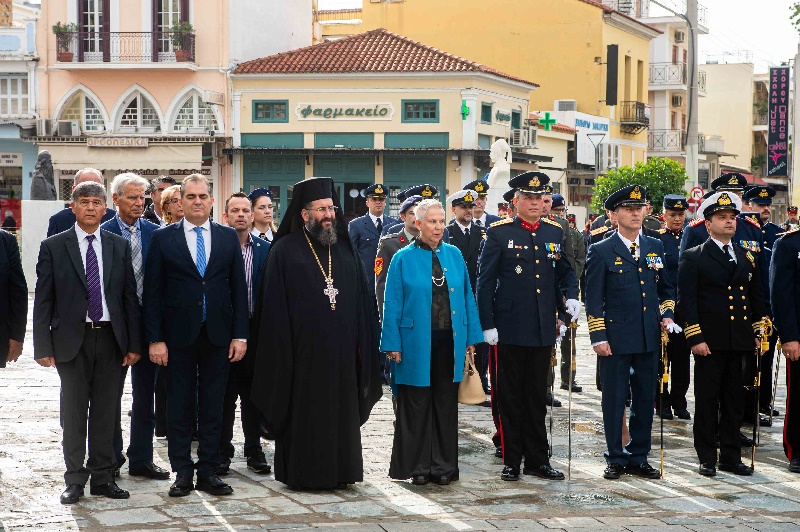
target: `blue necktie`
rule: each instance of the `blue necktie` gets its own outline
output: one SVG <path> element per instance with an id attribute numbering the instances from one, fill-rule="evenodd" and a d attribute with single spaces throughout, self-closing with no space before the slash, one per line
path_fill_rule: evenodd
<path id="1" fill-rule="evenodd" d="M 201 276 L 204 276 L 206 268 L 206 258 L 205 245 L 201 227 L 195 227 L 194 230 L 197 234 L 196 257 L 196 267 Z M 206 304 L 205 293 L 203 296 L 203 302 L 202 321 L 206 322 Z"/>
<path id="2" fill-rule="evenodd" d="M 85 270 L 88 289 L 89 293 L 88 316 L 92 322 L 99 322 L 103 316 L 101 283 L 97 256 L 93 247 L 94 235 L 88 235 L 86 238 L 88 245 L 86 256 L 86 265 Z"/>

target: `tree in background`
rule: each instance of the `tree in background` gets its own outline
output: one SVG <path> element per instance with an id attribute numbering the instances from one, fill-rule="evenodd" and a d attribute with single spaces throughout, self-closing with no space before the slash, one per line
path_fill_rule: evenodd
<path id="1" fill-rule="evenodd" d="M 791 15 L 789 16 L 791 22 L 799 32 L 800 30 L 800 2 L 795 2 L 789 7 Z"/>
<path id="2" fill-rule="evenodd" d="M 592 209 L 596 212 L 603 212 L 603 202 L 613 192 L 623 187 L 634 184 L 643 185 L 651 197 L 654 212 L 660 212 L 664 196 L 668 194 L 687 194 L 684 188 L 687 177 L 685 169 L 675 161 L 665 158 L 655 158 L 649 158 L 646 163 L 639 162 L 632 167 L 624 167 L 608 171 L 605 175 L 599 176 L 593 190 Z"/>

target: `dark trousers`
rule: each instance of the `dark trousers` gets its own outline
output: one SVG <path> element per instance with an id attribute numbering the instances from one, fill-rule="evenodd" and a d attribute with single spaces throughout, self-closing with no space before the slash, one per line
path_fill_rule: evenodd
<path id="1" fill-rule="evenodd" d="M 690 349 L 682 332 L 677 334 L 669 334 L 669 341 L 667 345 L 667 352 L 670 384 L 663 384 L 663 401 L 665 406 L 676 411 L 686 409 L 687 405 L 686 395 L 690 384 Z M 664 371 L 659 357 L 659 373 L 656 378 L 659 384 Z M 660 401 L 658 394 L 655 401 Z"/>
<path id="2" fill-rule="evenodd" d="M 241 419 L 244 436 L 244 457 L 257 456 L 263 452 L 260 441 L 260 412 L 250 399 L 253 377 L 252 366 L 248 365 L 246 359 L 231 364 L 225 393 L 222 431 L 220 441 L 220 455 L 230 458 L 234 457 L 234 447 L 232 443 L 237 397 L 239 398 L 241 407 Z"/>
<path id="3" fill-rule="evenodd" d="M 426 387 L 397 384 L 395 430 L 389 474 L 391 478 L 402 480 L 421 475 L 437 478 L 446 476 L 452 480 L 458 480 L 458 383 L 454 383 L 454 363 L 453 340 L 450 331 L 434 331 L 432 339 L 431 356 L 430 386 Z"/>
<path id="4" fill-rule="evenodd" d="M 128 366 L 121 366 L 120 369 L 118 392 L 116 404 L 114 430 L 113 447 L 115 459 L 115 467 L 119 468 L 125 463 L 126 459 L 122 451 L 124 446 L 123 441 L 121 422 L 121 402 L 124 392 L 125 382 L 129 368 Z"/>
<path id="5" fill-rule="evenodd" d="M 484 392 L 488 394 L 490 389 L 488 375 L 490 345 L 486 343 L 480 343 L 476 344 L 475 363 L 476 369 L 479 373 Z"/>
<path id="6" fill-rule="evenodd" d="M 786 369 L 787 399 L 783 434 L 784 438 L 784 450 L 789 460 L 800 458 L 800 361 L 795 361 L 791 362 L 787 362 Z"/>
<path id="7" fill-rule="evenodd" d="M 134 467 L 143 466 L 153 462 L 153 439 L 156 420 L 154 408 L 156 376 L 160 368 L 150 360 L 146 353 L 131 369 L 133 403 L 131 420 L 130 443 L 127 452 L 130 465 Z"/>
<path id="8" fill-rule="evenodd" d="M 501 428 L 499 404 L 499 399 L 497 393 L 497 376 L 498 372 L 497 357 L 498 350 L 496 345 L 488 347 L 488 361 L 491 398 L 491 411 L 492 417 L 495 427 L 495 432 L 492 438 L 495 448 L 502 448 Z"/>
<path id="9" fill-rule="evenodd" d="M 83 343 L 75 358 L 67 362 L 57 362 L 56 367 L 61 381 L 63 434 L 62 444 L 66 468 L 65 483 L 85 485 L 91 474 L 91 486 L 106 484 L 112 481 L 111 472 L 115 463 L 113 446 L 116 399 L 118 392 L 119 374 L 122 357 L 115 339 L 112 328 L 108 327 L 99 329 L 86 328 Z M 87 452 L 87 420 L 88 424 L 88 459 L 84 465 Z"/>
<path id="10" fill-rule="evenodd" d="M 599 373 L 602 386 L 602 406 L 604 430 L 607 447 L 605 456 L 608 463 L 616 463 L 624 466 L 645 463 L 651 447 L 651 433 L 653 418 L 653 409 L 657 363 L 657 354 L 651 352 L 636 354 L 615 354 L 605 357 L 599 357 Z M 622 446 L 622 421 L 629 392 L 631 396 L 631 404 L 629 425 L 630 441 L 626 447 Z"/>
<path id="11" fill-rule="evenodd" d="M 508 466 L 519 467 L 524 456 L 526 468 L 535 468 L 549 463 L 547 434 L 545 421 L 546 413 L 546 398 L 548 377 L 550 373 L 552 346 L 538 347 L 519 346 L 500 343 L 498 347 L 497 366 L 497 391 L 494 396 L 499 398 L 500 416 L 500 431 L 504 462 Z"/>
<path id="12" fill-rule="evenodd" d="M 192 478 L 195 468 L 200 479 L 214 475 L 219 463 L 219 445 L 222 423 L 224 398 L 230 363 L 228 359 L 228 346 L 218 347 L 209 342 L 205 325 L 193 345 L 181 348 L 168 346 L 167 385 L 167 415 L 168 453 L 172 470 L 179 476 Z M 198 399 L 198 462 L 194 465 L 191 455 L 193 404 L 195 395 Z"/>
<path id="13" fill-rule="evenodd" d="M 741 463 L 741 446 L 739 438 L 739 428 L 743 417 L 744 399 L 742 361 L 744 357 L 753 355 L 753 351 L 722 351 L 714 350 L 710 356 L 695 356 L 694 386 L 696 406 L 693 428 L 694 436 L 694 444 L 700 463 L 715 465 L 717 461 L 716 436 L 719 433 L 720 463 L 733 464 Z"/>
<path id="14" fill-rule="evenodd" d="M 155 428 L 155 433 L 161 436 L 166 435 L 167 428 L 166 417 L 166 369 L 158 371 L 156 375 L 155 396 L 155 417 L 156 421 Z"/>

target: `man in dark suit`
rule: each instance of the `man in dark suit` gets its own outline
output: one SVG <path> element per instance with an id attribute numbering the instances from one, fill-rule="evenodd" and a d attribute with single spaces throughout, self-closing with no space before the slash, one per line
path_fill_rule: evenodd
<path id="1" fill-rule="evenodd" d="M 348 233 L 368 272 L 373 265 L 376 257 L 378 244 L 384 226 L 392 226 L 401 222 L 397 219 L 385 215 L 387 189 L 381 184 L 374 184 L 364 190 L 368 211 L 365 215 L 352 220 L 348 225 Z M 374 290 L 374 285 L 371 285 L 371 290 Z"/>
<path id="2" fill-rule="evenodd" d="M 501 217 L 485 212 L 488 193 L 490 187 L 486 180 L 482 179 L 477 179 L 467 184 L 462 190 L 471 190 L 475 192 L 477 196 L 475 199 L 473 213 L 473 222 L 478 226 L 484 228 L 488 228 L 491 224 L 501 220 Z"/>
<path id="3" fill-rule="evenodd" d="M 91 493 L 117 499 L 128 498 L 130 494 L 115 484 L 112 474 L 114 464 L 113 443 L 115 410 L 121 364 L 132 365 L 138 361 L 142 348 L 140 313 L 130 247 L 124 238 L 99 229 L 102 214 L 106 208 L 105 188 L 96 183 L 86 182 L 77 186 L 72 192 L 72 205 L 76 218 L 75 227 L 42 241 L 38 260 L 33 322 L 35 360 L 44 367 L 56 367 L 60 377 L 62 392 L 63 449 L 66 467 L 65 480 L 67 487 L 61 497 L 62 504 L 73 504 L 82 496 L 85 483 L 91 477 Z M 87 410 L 89 426 L 89 458 L 85 465 L 87 426 Z"/>
<path id="4" fill-rule="evenodd" d="M 739 475 L 751 475 L 754 470 L 742 463 L 739 429 L 744 413 L 743 362 L 754 355 L 754 349 L 760 349 L 760 343 L 754 333 L 767 314 L 757 257 L 733 241 L 742 201 L 734 192 L 715 192 L 700 205 L 709 237 L 704 244 L 684 250 L 680 256 L 678 276 L 678 308 L 685 325 L 684 333 L 695 359 L 695 397 L 694 444 L 700 464 L 699 473 L 704 476 L 715 476 L 717 463 L 717 433 L 719 437 L 719 469 Z"/>
<path id="5" fill-rule="evenodd" d="M 224 402 L 223 423 L 220 445 L 220 465 L 217 470 L 218 475 L 228 474 L 235 447 L 232 443 L 237 397 L 240 399 L 242 427 L 245 439 L 244 446 L 244 454 L 247 459 L 247 468 L 259 474 L 269 474 L 272 468 L 267 461 L 260 443 L 261 431 L 260 423 L 261 415 L 250 399 L 253 379 L 255 357 L 253 353 L 241 360 L 230 367 Z M 226 200 L 223 218 L 226 224 L 236 230 L 241 248 L 247 287 L 248 315 L 250 319 L 251 340 L 257 324 L 252 321 L 260 294 L 260 273 L 268 254 L 270 243 L 252 234 L 250 228 L 254 217 L 252 205 L 262 196 L 255 197 L 253 202 L 243 192 L 236 192 Z"/>
<path id="6" fill-rule="evenodd" d="M 556 311 L 562 299 L 562 290 L 566 291 L 568 310 L 575 319 L 579 312 L 577 279 L 565 255 L 560 252 L 564 232 L 559 225 L 543 216 L 543 196 L 550 177 L 540 172 L 526 172 L 510 180 L 509 187 L 517 189 L 514 201 L 518 211 L 517 218 L 503 220 L 490 226 L 480 260 L 477 291 L 478 306 L 485 342 L 498 348 L 492 360 L 496 367 L 498 385 L 492 400 L 498 399 L 504 468 L 500 478 L 509 481 L 519 481 L 521 461 L 525 460 L 523 473 L 553 480 L 563 479 L 564 475 L 550 466 L 545 422 L 546 410 L 545 402 L 552 350 L 557 338 Z"/>
<path id="7" fill-rule="evenodd" d="M 149 185 L 143 177 L 130 173 L 124 173 L 116 176 L 111 184 L 112 198 L 117 208 L 117 216 L 101 225 L 102 229 L 124 237 L 131 247 L 131 257 L 137 284 L 137 297 L 141 306 L 144 277 L 144 266 L 152 234 L 160 227 L 141 218 L 144 207 L 145 189 Z M 127 453 L 130 460 L 129 474 L 133 476 L 142 476 L 153 479 L 167 480 L 170 472 L 153 464 L 153 439 L 155 423 L 154 404 L 154 390 L 157 366 L 146 357 L 131 368 L 133 405 L 132 404 L 130 443 Z M 125 457 L 122 453 L 121 403 L 128 367 L 123 366 L 121 371 L 117 403 L 114 449 L 116 461 L 115 476 L 119 476 L 120 467 L 125 463 Z"/>
<path id="8" fill-rule="evenodd" d="M 61 211 L 51 216 L 48 223 L 47 238 L 71 228 L 75 225 L 76 217 L 71 207 L 67 207 Z M 97 183 L 104 187 L 104 181 L 102 173 L 98 170 L 93 168 L 85 168 L 75 173 L 73 189 L 81 183 L 89 181 Z M 117 214 L 112 208 L 106 208 L 105 214 L 102 216 L 101 223 L 111 219 Z"/>
<path id="9" fill-rule="evenodd" d="M 161 208 L 161 194 L 165 189 L 177 184 L 176 180 L 169 176 L 161 175 L 150 180 L 149 189 L 149 193 L 153 202 L 143 211 L 142 217 L 146 220 L 160 227 L 165 227 L 166 225 Z"/>
<path id="10" fill-rule="evenodd" d="M 651 436 L 657 367 L 662 327 L 680 333 L 674 322 L 675 292 L 664 276 L 658 274 L 665 264 L 662 241 L 642 235 L 646 191 L 641 185 L 629 185 L 611 194 L 604 203 L 617 230 L 614 235 L 590 246 L 586 264 L 586 308 L 590 338 L 594 350 L 599 356 L 599 376 L 602 387 L 602 408 L 605 437 L 607 445 L 605 479 L 619 479 L 623 472 L 650 479 L 660 478 L 660 472 L 649 464 L 647 459 L 651 446 Z M 630 389 L 631 396 L 630 443 L 623 447 L 622 432 L 625 403 Z"/>
<path id="11" fill-rule="evenodd" d="M 166 367 L 167 377 L 168 445 L 171 466 L 177 477 L 169 492 L 169 496 L 187 496 L 194 488 L 215 495 L 229 495 L 234 491 L 215 474 L 219 463 L 219 447 L 224 398 L 230 362 L 238 362 L 245 354 L 248 331 L 248 309 L 247 288 L 241 249 L 236 230 L 209 221 L 213 200 L 208 180 L 200 174 L 190 174 L 181 185 L 185 219 L 154 232 L 146 262 L 144 287 L 145 335 L 149 344 L 149 356 L 154 363 Z M 193 463 L 191 455 L 191 406 L 195 393 L 198 399 L 198 463 Z M 198 477 L 196 487 L 193 481 L 195 469 Z"/>
<path id="12" fill-rule="evenodd" d="M 14 235 L 4 230 L 0 230 L 0 368 L 6 367 L 6 362 L 16 362 L 21 354 L 26 330 L 28 308 L 27 299 L 27 286 L 21 263 L 19 246 Z"/>

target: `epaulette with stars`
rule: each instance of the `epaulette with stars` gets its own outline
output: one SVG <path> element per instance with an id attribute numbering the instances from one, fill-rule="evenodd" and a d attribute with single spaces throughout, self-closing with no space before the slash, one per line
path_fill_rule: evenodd
<path id="1" fill-rule="evenodd" d="M 749 216 L 745 216 L 744 219 L 756 227 L 760 230 L 762 229 L 760 224 L 750 217 Z"/>
<path id="2" fill-rule="evenodd" d="M 610 228 L 606 226 L 602 226 L 590 231 L 590 234 L 593 236 L 607 232 Z"/>
<path id="3" fill-rule="evenodd" d="M 667 230 L 663 228 L 661 229 L 659 229 L 658 232 L 660 234 L 665 234 Z"/>
<path id="4" fill-rule="evenodd" d="M 543 217 L 539 219 L 546 223 L 548 223 L 557 227 L 563 230 L 562 226 L 557 222 L 547 217 Z"/>
<path id="5" fill-rule="evenodd" d="M 695 219 L 691 221 L 688 225 L 690 227 L 695 227 L 705 222 L 705 220 L 701 218 L 695 218 Z"/>
<path id="6" fill-rule="evenodd" d="M 791 235 L 796 234 L 800 234 L 800 227 L 793 229 L 780 233 L 779 233 L 775 236 L 779 237 L 782 237 Z"/>
<path id="7" fill-rule="evenodd" d="M 489 228 L 493 227 L 506 224 L 513 223 L 514 219 L 510 218 L 507 218 L 494 222 L 488 226 L 491 227 Z"/>

